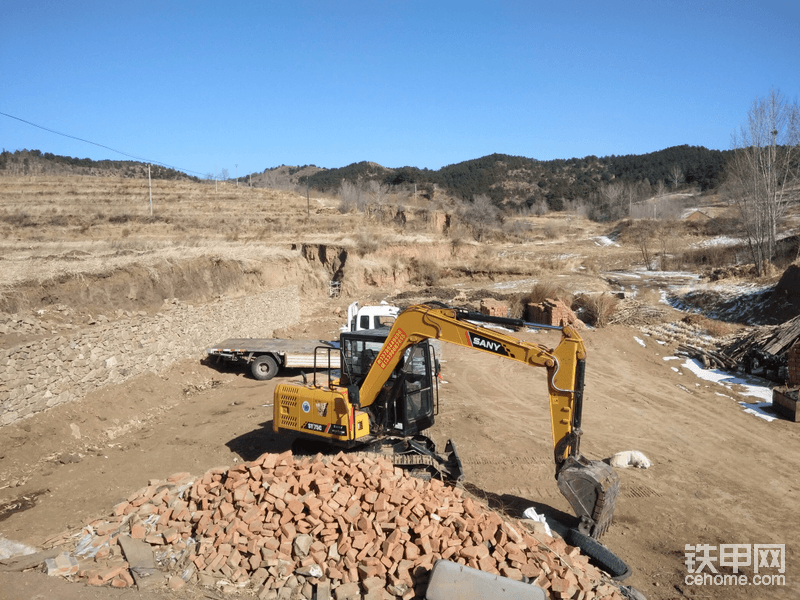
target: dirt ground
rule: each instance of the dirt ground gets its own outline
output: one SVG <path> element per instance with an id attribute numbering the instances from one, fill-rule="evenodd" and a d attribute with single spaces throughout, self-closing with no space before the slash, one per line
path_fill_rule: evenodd
<path id="1" fill-rule="evenodd" d="M 530 236 L 490 245 L 435 231 L 420 220 L 379 229 L 372 221 L 357 222 L 319 201 L 309 218 L 306 197 L 244 189 L 218 195 L 196 185 L 159 183 L 158 220 L 134 212 L 119 189 L 145 197 L 131 182 L 90 178 L 17 178 L 0 185 L 1 237 L 0 301 L 9 307 L 0 316 L 0 327 L 9 313 L 49 309 L 54 296 L 68 308 L 42 331 L 0 333 L 0 348 L 72 330 L 86 324 L 87 313 L 112 315 L 119 308 L 158 310 L 161 299 L 154 284 L 154 305 L 117 306 L 121 299 L 88 297 L 85 291 L 114 272 L 139 284 L 158 282 L 183 301 L 199 304 L 218 293 L 238 297 L 284 278 L 299 285 L 304 296 L 301 325 L 281 336 L 315 339 L 337 337 L 342 318 L 334 314 L 351 300 L 374 301 L 420 289 L 411 283 L 422 269 L 438 265 L 439 286 L 458 296 L 470 287 L 524 292 L 536 282 L 550 282 L 571 292 L 634 291 L 637 299 L 663 308 L 660 289 L 646 290 L 638 273 L 625 283 L 611 269 L 629 270 L 640 261 L 638 245 L 614 242 L 611 228 L 558 214 L 534 220 Z M 591 459 L 603 459 L 623 450 L 641 450 L 653 463 L 651 468 L 618 470 L 622 484 L 613 525 L 601 540 L 634 569 L 627 583 L 654 600 L 681 598 L 800 598 L 800 523 L 797 518 L 800 428 L 787 420 L 767 421 L 745 413 L 735 400 L 754 400 L 696 377 L 678 361 L 664 361 L 675 349 L 630 327 L 615 325 L 583 333 L 588 352 L 581 451 Z M 287 449 L 292 441 L 272 433 L 272 397 L 276 384 L 299 376 L 292 372 L 264 383 L 235 370 L 220 370 L 195 355 L 158 374 L 148 373 L 0 429 L 0 537 L 35 546 L 108 513 L 114 504 L 149 482 L 183 470 L 195 474 Z M 517 518 L 527 506 L 568 525 L 574 522 L 571 509 L 556 487 L 544 371 L 454 346 L 444 346 L 439 414 L 431 435 L 440 446 L 453 438 L 466 468 L 466 491 Z M 686 545 L 699 545 L 738 544 L 785 544 L 785 584 L 764 586 L 687 585 Z M 0 600 L 217 598 L 215 591 L 188 586 L 178 591 L 148 592 L 95 588 L 34 572 L 0 572 Z M 353 290 L 347 299 L 327 300 L 328 279 L 339 266 L 321 260 L 324 248 L 349 251 L 343 283 Z M 210 287 L 200 266 L 210 257 L 215 265 L 249 261 L 237 280 L 219 279 Z M 559 334 L 524 332 L 519 336 L 555 347 Z M 198 288 L 172 291 L 177 275 Z M 68 292 L 74 276 L 84 283 L 80 294 Z M 312 236 L 318 253 L 298 251 Z M 755 572 L 751 564 L 742 570 L 751 581 Z M 777 568 L 762 568 L 760 573 L 777 574 Z"/>
<path id="2" fill-rule="evenodd" d="M 633 567 L 634 574 L 627 582 L 651 598 L 795 598 L 800 592 L 797 540 L 800 530 L 796 517 L 799 433 L 796 424 L 781 419 L 770 423 L 743 412 L 738 404 L 719 394 L 720 388 L 663 359 L 670 349 L 646 337 L 646 348 L 636 342 L 637 330 L 616 326 L 584 332 L 588 353 L 582 453 L 599 460 L 622 450 L 641 450 L 653 463 L 652 468 L 619 470 L 622 486 L 614 523 L 602 541 Z M 0 471 L 10 483 L 0 491 L 0 506 L 19 508 L 0 513 L 0 533 L 8 539 L 33 545 L 106 513 L 118 501 L 150 480 L 183 471 L 199 474 L 215 466 L 230 465 L 289 448 L 291 440 L 274 435 L 271 428 L 272 395 L 275 385 L 297 373 L 260 383 L 238 371 L 206 365 L 198 358 L 181 362 L 162 375 L 146 374 L 116 387 L 105 388 L 79 402 L 57 408 L 0 430 Z M 516 517 L 530 505 L 551 518 L 571 523 L 571 509 L 557 489 L 554 479 L 544 371 L 457 347 L 445 346 L 438 421 L 431 432 L 438 445 L 453 438 L 465 463 L 467 491 Z M 761 588 L 686 585 L 685 544 L 786 544 L 786 584 Z M 155 593 L 95 589 L 32 573 L 0 573 L 0 598 L 163 598 L 196 594 L 198 590 Z M 322 337 L 334 335 L 339 322 L 333 316 L 307 333 Z M 555 346 L 558 334 L 525 332 L 520 337 Z"/>

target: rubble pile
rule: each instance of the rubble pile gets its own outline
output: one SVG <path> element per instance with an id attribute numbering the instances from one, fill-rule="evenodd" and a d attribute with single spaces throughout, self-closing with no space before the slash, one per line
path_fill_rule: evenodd
<path id="1" fill-rule="evenodd" d="M 83 578 L 90 584 L 123 587 L 148 581 L 148 575 L 162 575 L 161 583 L 177 589 L 187 582 L 258 592 L 260 599 L 323 598 L 407 599 L 424 597 L 429 572 L 437 559 L 447 559 L 487 572 L 540 585 L 554 598 L 579 600 L 622 599 L 619 590 L 576 549 L 520 522 L 509 521 L 441 481 L 414 479 L 383 458 L 341 453 L 335 456 L 295 457 L 290 452 L 264 455 L 253 462 L 230 468 L 213 468 L 196 480 L 186 473 L 177 473 L 164 482 L 153 482 L 114 507 L 111 516 L 96 520 L 77 534 L 66 533 L 51 540 L 49 546 L 75 546 L 52 563 L 53 573 Z M 131 563 L 130 543 L 146 545 L 157 567 L 149 571 Z"/>

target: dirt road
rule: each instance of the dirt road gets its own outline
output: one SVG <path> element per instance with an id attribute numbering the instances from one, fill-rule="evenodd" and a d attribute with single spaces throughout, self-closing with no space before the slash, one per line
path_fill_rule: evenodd
<path id="1" fill-rule="evenodd" d="M 672 370 L 678 361 L 663 361 L 670 349 L 646 337 L 644 347 L 635 341 L 636 330 L 617 326 L 584 333 L 588 352 L 582 450 L 589 458 L 601 459 L 623 450 L 641 450 L 654 464 L 649 470 L 621 469 L 622 488 L 612 527 L 602 540 L 633 567 L 634 575 L 627 581 L 650 598 L 795 598 L 800 596 L 800 525 L 796 519 L 800 438 L 797 425 L 780 419 L 770 423 L 743 412 L 720 386 L 699 379 L 686 369 Z M 119 500 L 153 479 L 184 471 L 199 474 L 212 467 L 250 460 L 267 451 L 284 451 L 290 443 L 271 431 L 272 391 L 281 378 L 260 383 L 237 371 L 220 371 L 197 360 L 186 360 L 159 376 L 147 374 L 0 430 L 0 482 L 0 507 L 26 497 L 36 499 L 17 512 L 0 512 L 0 535 L 32 545 L 107 512 Z M 431 435 L 440 444 L 453 437 L 465 464 L 468 491 L 516 517 L 530 505 L 552 518 L 570 521 L 571 510 L 555 484 L 544 371 L 457 347 L 446 346 L 439 416 Z M 686 544 L 785 544 L 785 585 L 747 586 L 687 585 Z M 143 595 L 131 591 L 89 590 L 82 584 L 66 584 L 38 573 L 0 574 L 0 598 L 159 598 L 174 597 L 174 593 Z M 558 343 L 556 333 L 524 333 L 519 336 L 551 345 Z M 319 323 L 315 336 L 333 335 L 335 323 Z M 778 568 L 762 568 L 760 573 L 778 574 Z M 742 569 L 752 581 L 752 565 Z M 730 567 L 719 567 L 720 573 L 731 573 Z"/>

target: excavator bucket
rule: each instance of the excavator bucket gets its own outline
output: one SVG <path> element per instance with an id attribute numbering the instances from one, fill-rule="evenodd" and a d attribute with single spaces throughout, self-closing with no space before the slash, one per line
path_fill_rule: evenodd
<path id="1" fill-rule="evenodd" d="M 591 461 L 580 455 L 576 457 L 568 457 L 557 475 L 557 484 L 562 494 L 566 497 L 580 521 L 578 528 L 579 532 L 596 539 L 600 538 L 612 522 L 616 500 L 619 490 L 619 477 L 611 466 L 601 461 Z"/>

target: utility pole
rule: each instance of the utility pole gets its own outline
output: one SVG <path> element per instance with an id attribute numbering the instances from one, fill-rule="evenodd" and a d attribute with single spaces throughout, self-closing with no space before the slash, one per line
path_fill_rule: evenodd
<path id="1" fill-rule="evenodd" d="M 236 185 L 238 188 L 238 164 L 235 164 L 236 181 Z"/>
<path id="2" fill-rule="evenodd" d="M 307 189 L 307 217 L 310 217 L 310 204 L 309 185 L 308 176 L 306 177 Z"/>
<path id="3" fill-rule="evenodd" d="M 152 218 L 153 214 L 152 190 L 151 182 L 151 179 L 150 164 L 148 164 L 148 185 L 149 189 L 150 211 L 150 215 Z"/>
<path id="4" fill-rule="evenodd" d="M 215 163 L 215 178 L 214 176 L 215 184 L 215 196 L 217 193 L 217 167 Z"/>

